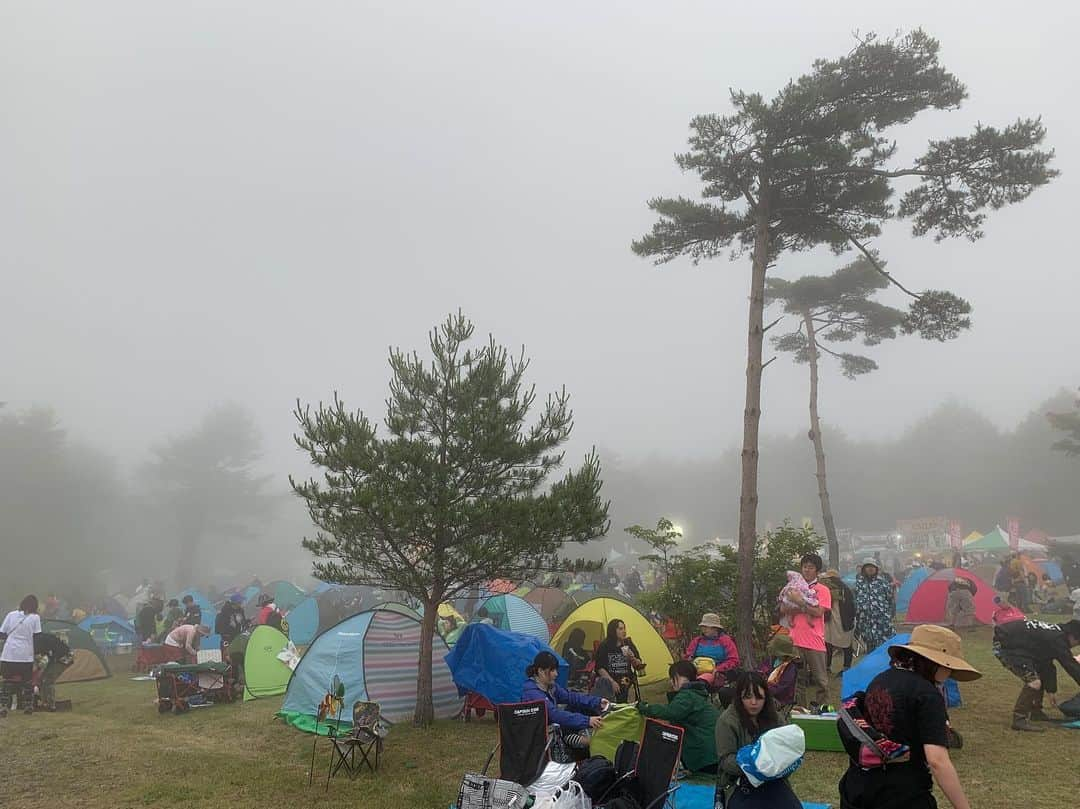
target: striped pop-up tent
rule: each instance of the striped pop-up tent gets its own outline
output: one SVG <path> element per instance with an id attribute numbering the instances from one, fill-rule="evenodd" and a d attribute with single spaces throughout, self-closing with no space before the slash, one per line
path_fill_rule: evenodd
<path id="1" fill-rule="evenodd" d="M 316 637 L 298 664 L 289 683 L 280 715 L 295 727 L 309 732 L 315 729 L 315 714 L 335 675 L 339 677 L 345 689 L 342 723 L 349 722 L 351 705 L 357 701 L 379 702 L 383 718 L 395 722 L 411 719 L 415 711 L 420 648 L 421 625 L 417 617 L 399 609 L 380 607 L 345 619 Z M 433 638 L 432 670 L 434 712 L 436 718 L 451 718 L 459 713 L 462 703 L 444 658 L 450 652 L 444 640 L 437 635 Z"/>
<path id="2" fill-rule="evenodd" d="M 480 608 L 485 609 L 488 617 L 496 628 L 508 631 L 530 635 L 545 643 L 549 642 L 550 634 L 546 622 L 535 606 L 520 597 L 510 594 L 491 596 L 480 604 Z M 472 621 L 480 620 L 475 613 Z"/>

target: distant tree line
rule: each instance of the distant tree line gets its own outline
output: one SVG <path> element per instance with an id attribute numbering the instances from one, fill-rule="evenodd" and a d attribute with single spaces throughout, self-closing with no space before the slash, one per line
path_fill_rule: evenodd
<path id="1" fill-rule="evenodd" d="M 838 529 L 874 530 L 894 528 L 898 519 L 940 515 L 963 521 L 964 530 L 988 531 L 1008 516 L 1019 517 L 1023 529 L 1039 528 L 1051 535 L 1080 534 L 1080 461 L 1053 448 L 1062 436 L 1046 415 L 1074 411 L 1075 394 L 1064 390 L 1034 408 L 1014 429 L 999 429 L 975 407 L 954 402 L 943 404 L 896 436 L 880 440 L 858 440 L 844 434 L 842 424 L 827 424 L 830 437 L 829 480 L 832 499 L 840 519 Z M 600 447 L 605 463 L 605 491 L 612 501 L 611 514 L 615 525 L 649 521 L 656 514 L 667 514 L 685 524 L 689 545 L 716 537 L 733 538 L 738 525 L 739 448 L 733 446 L 716 458 L 699 460 L 657 456 L 630 459 L 613 448 Z M 814 454 L 807 451 L 806 433 L 800 430 L 789 436 L 764 437 L 761 443 L 761 526 L 779 526 L 785 518 L 809 518 L 817 525 L 821 524 Z"/>

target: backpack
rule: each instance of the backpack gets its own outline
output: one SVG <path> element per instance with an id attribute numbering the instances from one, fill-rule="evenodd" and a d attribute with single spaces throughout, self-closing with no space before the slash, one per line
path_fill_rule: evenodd
<path id="1" fill-rule="evenodd" d="M 615 769 L 611 762 L 602 756 L 592 756 L 579 764 L 574 780 L 580 783 L 585 793 L 594 803 L 604 797 L 614 784 L 616 779 Z"/>
<path id="2" fill-rule="evenodd" d="M 614 767 L 616 778 L 622 778 L 635 770 L 637 759 L 639 746 L 637 742 L 628 740 L 624 740 L 619 744 L 615 754 L 614 763 Z"/>

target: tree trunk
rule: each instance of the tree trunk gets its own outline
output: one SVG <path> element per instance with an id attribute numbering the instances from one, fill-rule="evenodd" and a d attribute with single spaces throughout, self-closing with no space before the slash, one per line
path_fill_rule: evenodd
<path id="1" fill-rule="evenodd" d="M 753 567 L 756 537 L 756 513 L 758 502 L 759 429 L 762 374 L 764 291 L 769 252 L 768 218 L 764 211 L 758 210 L 753 255 L 748 324 L 748 342 L 743 443 L 741 457 L 742 472 L 738 537 L 738 582 L 736 600 L 736 641 L 747 668 L 754 666 L 753 632 Z"/>
<path id="2" fill-rule="evenodd" d="M 813 443 L 816 461 L 816 475 L 824 525 L 827 539 L 829 566 L 839 570 L 839 545 L 827 485 L 825 456 L 818 412 L 818 376 L 819 356 L 814 325 L 811 317 L 807 314 L 804 318 L 807 334 L 809 353 L 810 381 L 809 409 L 810 415 L 810 425 L 809 438 Z"/>
<path id="3" fill-rule="evenodd" d="M 439 602 L 430 599 L 424 602 L 424 612 L 421 623 L 421 637 L 418 672 L 416 706 L 414 714 L 414 724 L 421 727 L 428 727 L 434 720 L 432 674 L 432 659 L 433 641 L 438 613 Z"/>

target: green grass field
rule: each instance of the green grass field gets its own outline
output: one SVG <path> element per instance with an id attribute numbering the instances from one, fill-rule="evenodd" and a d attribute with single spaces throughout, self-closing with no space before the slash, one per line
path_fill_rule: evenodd
<path id="1" fill-rule="evenodd" d="M 4 752 L 4 775 L 0 782 L 0 805 L 8 809 L 168 806 L 199 807 L 289 807 L 324 801 L 373 809 L 448 809 L 464 771 L 480 769 L 496 737 L 490 717 L 470 723 L 441 722 L 424 732 L 405 725 L 396 725 L 387 741 L 384 766 L 376 777 L 366 773 L 356 780 L 334 779 L 327 797 L 324 788 L 329 751 L 326 741 L 319 741 L 314 787 L 307 787 L 312 738 L 273 719 L 278 699 L 198 709 L 180 717 L 156 713 L 153 682 L 131 682 L 126 658 L 115 658 L 115 674 L 110 680 L 59 687 L 59 697 L 74 700 L 73 712 L 27 716 L 15 713 L 0 721 L 0 745 Z M 1043 734 L 1018 734 L 1008 729 L 1010 709 L 1019 685 L 991 656 L 988 629 L 980 629 L 964 641 L 971 660 L 986 676 L 962 688 L 966 706 L 953 712 L 954 725 L 964 734 L 966 747 L 953 756 L 973 806 L 979 809 L 1062 809 L 1080 804 L 1077 767 L 1080 756 L 1080 731 L 1055 728 Z M 810 753 L 792 782 L 801 799 L 837 803 L 837 783 L 846 766 L 842 753 Z M 1067 677 L 1061 682 L 1064 697 L 1078 690 Z"/>

